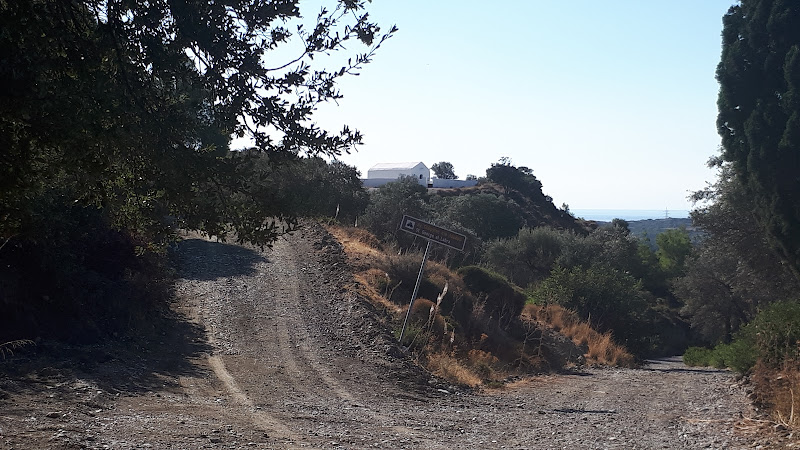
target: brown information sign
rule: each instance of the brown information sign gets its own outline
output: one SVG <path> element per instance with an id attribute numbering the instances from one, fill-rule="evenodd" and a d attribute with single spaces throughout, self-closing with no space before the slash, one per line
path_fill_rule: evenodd
<path id="1" fill-rule="evenodd" d="M 404 215 L 401 224 L 401 230 L 429 240 L 452 248 L 459 251 L 464 251 L 466 240 L 466 236 L 434 225 L 412 217 Z"/>

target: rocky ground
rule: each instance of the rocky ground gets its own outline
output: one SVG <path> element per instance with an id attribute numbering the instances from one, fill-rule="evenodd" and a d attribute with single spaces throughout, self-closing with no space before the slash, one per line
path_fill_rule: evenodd
<path id="1" fill-rule="evenodd" d="M 533 377 L 497 390 L 474 391 L 450 386 L 411 363 L 399 349 L 377 311 L 348 287 L 352 280 L 340 247 L 322 228 L 311 226 L 264 251 L 200 239 L 188 239 L 179 246 L 179 275 L 173 312 L 159 327 L 160 333 L 148 340 L 125 341 L 98 347 L 69 347 L 43 343 L 0 361 L 0 449 L 111 448 L 115 449 L 274 448 L 627 448 L 780 448 L 797 444 L 784 434 L 763 434 L 770 424 L 755 420 L 743 387 L 726 371 L 685 367 L 678 359 L 652 361 L 641 369 L 584 368 L 570 373 Z"/>

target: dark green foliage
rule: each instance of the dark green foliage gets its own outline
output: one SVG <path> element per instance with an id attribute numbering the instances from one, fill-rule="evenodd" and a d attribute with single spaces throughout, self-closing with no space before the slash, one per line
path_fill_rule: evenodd
<path id="1" fill-rule="evenodd" d="M 797 361 L 800 356 L 800 303 L 793 301 L 786 301 L 772 304 L 758 314 L 754 320 L 738 331 L 731 343 L 720 343 L 712 349 L 690 348 L 683 359 L 690 365 L 704 365 L 722 368 L 727 367 L 741 373 L 747 372 L 760 360 L 765 366 L 774 369 L 779 369 L 783 367 L 784 362 Z"/>
<path id="2" fill-rule="evenodd" d="M 623 272 L 627 272 L 638 278 L 642 278 L 644 270 L 639 252 L 639 241 L 622 227 L 602 227 L 585 236 L 573 234 L 565 234 L 565 245 L 556 263 L 564 267 L 570 267 L 579 266 L 587 268 L 593 265 L 603 265 L 611 267 Z"/>
<path id="3" fill-rule="evenodd" d="M 247 188 L 248 181 L 265 174 L 254 170 L 252 156 L 265 153 L 273 166 L 302 153 L 335 155 L 360 143 L 360 133 L 346 128 L 340 134 L 330 134 L 315 127 L 309 120 L 316 104 L 339 97 L 334 81 L 366 63 L 383 38 L 375 25 L 368 22 L 359 2 L 342 2 L 319 17 L 319 26 L 310 31 L 283 28 L 301 15 L 295 1 L 280 3 L 239 0 L 221 4 L 204 2 L 148 4 L 122 1 L 70 0 L 59 2 L 37 0 L 0 3 L 0 123 L 0 194 L 0 237 L 29 234 L 30 201 L 52 186 L 66 187 L 64 202 L 101 207 L 114 228 L 130 230 L 159 245 L 168 240 L 171 231 L 162 218 L 170 214 L 179 225 L 223 236 L 234 229 L 238 239 L 266 244 L 282 231 L 271 218 L 281 219 L 286 213 L 262 196 L 256 198 Z M 314 54 L 342 50 L 344 41 L 358 39 L 371 47 L 368 53 L 352 58 L 350 65 L 332 70 L 310 66 Z M 265 57 L 294 36 L 306 49 L 278 70 L 281 62 Z M 256 148 L 244 154 L 227 155 L 230 134 L 252 137 Z"/>
<path id="4" fill-rule="evenodd" d="M 747 337 L 753 340 L 758 351 L 758 355 L 765 364 L 773 368 L 781 368 L 784 361 L 800 361 L 800 301 L 785 301 L 772 304 L 756 316 L 753 322 L 747 325 Z"/>
<path id="5" fill-rule="evenodd" d="M 691 347 L 687 349 L 683 357 L 683 362 L 690 366 L 699 366 L 714 367 L 719 369 L 728 368 L 740 373 L 745 373 L 751 369 L 757 362 L 758 354 L 752 340 L 748 338 L 742 337 L 735 340 L 727 344 L 719 344 L 712 349 L 697 347 Z"/>
<path id="6" fill-rule="evenodd" d="M 631 231 L 629 226 L 629 222 L 623 219 L 617 218 L 616 218 L 612 220 L 611 224 L 611 228 L 620 230 L 621 232 L 629 234 Z"/>
<path id="7" fill-rule="evenodd" d="M 640 283 L 628 274 L 609 267 L 596 265 L 586 268 L 578 266 L 568 269 L 557 266 L 548 277 L 533 290 L 532 295 L 535 301 L 542 304 L 554 303 L 577 312 L 583 320 L 588 320 L 594 327 L 603 332 L 612 331 L 617 339 L 628 346 L 633 352 L 640 352 L 644 350 L 638 341 L 646 334 L 644 320 L 648 307 L 647 294 L 643 291 Z"/>
<path id="8" fill-rule="evenodd" d="M 497 238 L 504 238 L 516 235 L 523 224 L 521 207 L 513 201 L 488 193 L 477 193 L 470 195 L 462 195 L 448 200 L 445 213 L 439 212 L 438 215 L 445 215 L 450 219 L 459 223 L 464 227 L 472 231 L 483 240 L 489 240 Z"/>
<path id="9" fill-rule="evenodd" d="M 519 316 L 527 300 L 526 295 L 500 275 L 478 266 L 467 266 L 459 269 L 457 273 L 461 276 L 466 286 L 479 300 L 484 302 L 484 313 L 498 320 L 502 323 L 507 324 Z"/>
<path id="10" fill-rule="evenodd" d="M 716 76 L 721 86 L 718 101 L 719 112 L 717 124 L 722 141 L 722 157 L 731 167 L 747 196 L 753 200 L 753 209 L 758 221 L 765 229 L 772 245 L 788 263 L 796 276 L 800 277 L 800 181 L 797 175 L 800 171 L 800 26 L 800 4 L 792 0 L 745 0 L 731 8 L 723 18 L 722 53 Z"/>
<path id="11" fill-rule="evenodd" d="M 709 189 L 695 194 L 695 199 L 711 201 L 708 205 L 693 212 L 692 216 L 695 224 L 706 232 L 706 237 L 688 260 L 684 276 L 675 282 L 675 293 L 685 304 L 683 311 L 690 319 L 693 328 L 704 342 L 710 345 L 729 342 L 740 327 L 754 318 L 757 311 L 770 303 L 783 298 L 791 298 L 800 288 L 798 281 L 776 255 L 767 242 L 763 228 L 753 214 L 753 201 L 732 174 L 729 167 L 723 167 L 718 182 Z"/>
<path id="12" fill-rule="evenodd" d="M 639 339 L 639 345 L 643 350 L 645 356 L 656 356 L 677 355 L 683 353 L 690 343 L 690 325 L 679 313 L 678 309 L 671 307 L 666 300 L 658 299 L 654 306 L 651 301 L 648 309 L 642 320 L 643 324 L 640 330 L 643 334 Z"/>
<path id="13" fill-rule="evenodd" d="M 486 172 L 486 176 L 488 180 L 498 184 L 504 188 L 508 195 L 512 190 L 516 191 L 529 198 L 544 197 L 542 190 L 542 184 L 533 174 L 532 170 L 526 167 L 515 167 L 507 159 L 491 165 Z"/>
<path id="14" fill-rule="evenodd" d="M 118 333 L 123 334 L 133 325 L 140 325 L 154 310 L 154 305 L 166 299 L 169 293 L 167 281 L 169 274 L 162 256 L 151 254 L 137 256 L 136 248 L 142 245 L 126 233 L 111 229 L 101 210 L 78 205 L 64 206 L 57 195 L 36 198 L 36 211 L 29 226 L 36 234 L 48 238 L 34 241 L 12 238 L 0 251 L 0 335 L 0 341 L 20 338 L 54 338 L 77 342 L 92 341 Z"/>
<path id="15" fill-rule="evenodd" d="M 715 367 L 727 367 L 739 373 L 744 373 L 750 370 L 756 364 L 758 357 L 758 353 L 751 340 L 743 337 L 736 339 L 728 344 L 719 344 L 714 348 L 712 359 Z"/>
<path id="16" fill-rule="evenodd" d="M 102 328 L 126 321 L 117 305 L 160 298 L 158 294 L 143 296 L 152 265 L 146 263 L 171 242 L 178 227 L 265 245 L 295 225 L 294 199 L 279 193 L 275 169 L 303 155 L 336 155 L 361 143 L 361 134 L 348 128 L 334 134 L 318 129 L 310 118 L 318 103 L 340 97 L 335 81 L 365 65 L 385 37 L 366 17 L 361 2 L 343 1 L 320 13 L 313 31 L 294 27 L 302 19 L 296 2 L 229 1 L 223 2 L 134 2 L 118 0 L 0 1 L 0 250 L 1 318 L 20 321 L 0 329 L 39 332 L 54 324 L 47 321 L 60 316 L 76 330 L 93 323 Z M 317 54 L 330 54 L 359 39 L 368 51 L 350 59 L 345 67 L 326 68 L 312 58 Z M 230 152 L 230 135 L 252 138 L 253 148 L 243 152 Z M 276 50 L 298 45 L 297 55 Z"/>
<path id="17" fill-rule="evenodd" d="M 753 302 L 762 297 L 750 297 L 745 290 L 748 286 L 740 284 L 742 280 L 737 277 L 740 261 L 734 253 L 722 251 L 726 247 L 707 245 L 700 249 L 695 258 L 691 259 L 686 270 L 687 274 L 675 282 L 675 293 L 684 303 L 683 313 L 690 317 L 693 330 L 706 342 L 713 344 L 730 342 L 735 332 L 754 316 L 756 304 Z"/>
<path id="18" fill-rule="evenodd" d="M 421 185 L 412 177 L 404 177 L 399 180 L 382 186 L 370 193 L 370 202 L 364 213 L 361 223 L 380 239 L 392 242 L 400 242 L 408 245 L 414 238 L 408 234 L 399 230 L 400 223 L 404 214 L 421 219 L 427 218 L 427 204 L 429 199 L 427 188 Z"/>
<path id="19" fill-rule="evenodd" d="M 520 230 L 516 237 L 508 239 L 495 241 L 487 245 L 485 256 L 487 264 L 520 286 L 527 286 L 531 283 L 542 279 L 548 276 L 552 267 L 561 254 L 567 240 L 573 238 L 570 233 L 560 231 L 547 227 L 539 227 L 534 229 L 524 228 Z"/>
<path id="20" fill-rule="evenodd" d="M 712 356 L 713 350 L 706 348 L 693 346 L 688 348 L 685 352 L 682 359 L 685 364 L 692 367 L 702 366 L 703 367 L 716 366 L 715 361 L 712 361 Z"/>
<path id="21" fill-rule="evenodd" d="M 454 172 L 454 167 L 450 162 L 442 161 L 443 162 L 436 163 L 431 166 L 431 169 L 434 173 L 437 178 L 444 179 L 457 179 L 458 177 Z"/>
<path id="22" fill-rule="evenodd" d="M 662 270 L 669 278 L 673 278 L 682 275 L 685 269 L 685 263 L 692 250 L 692 245 L 689 238 L 689 235 L 685 228 L 680 228 L 665 231 L 656 236 L 656 242 L 658 249 L 656 253 L 657 258 Z"/>
<path id="23" fill-rule="evenodd" d="M 330 163 L 319 157 L 307 157 L 286 163 L 276 168 L 274 174 L 274 181 L 279 192 L 278 196 L 286 211 L 299 216 L 312 217 L 336 217 L 344 224 L 353 224 L 356 217 L 363 212 L 369 201 L 368 195 L 362 184 L 357 169 L 338 161 Z M 253 190 L 257 191 L 260 187 L 260 183 L 254 183 Z"/>

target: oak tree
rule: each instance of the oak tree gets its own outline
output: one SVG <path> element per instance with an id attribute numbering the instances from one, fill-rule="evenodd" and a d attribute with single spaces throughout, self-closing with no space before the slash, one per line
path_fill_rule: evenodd
<path id="1" fill-rule="evenodd" d="M 270 195 L 257 195 L 247 188 L 254 178 L 269 186 L 269 171 L 259 171 L 253 157 L 266 157 L 274 167 L 302 155 L 335 155 L 352 150 L 361 142 L 361 133 L 348 127 L 333 133 L 321 129 L 310 119 L 318 104 L 341 97 L 336 85 L 341 76 L 356 75 L 394 28 L 385 33 L 369 19 L 362 1 L 340 0 L 307 19 L 301 14 L 297 0 L 157 0 L 144 3 L 124 0 L 31 0 L 0 3 L 0 238 L 31 237 L 35 202 L 57 186 L 61 203 L 101 209 L 115 228 L 130 230 L 150 242 L 162 242 L 175 225 L 222 236 L 235 232 L 238 239 L 266 245 L 276 237 L 291 215 L 270 201 Z M 229 152 L 231 136 L 248 137 L 253 148 L 246 152 Z M 352 54 L 356 41 L 365 47 L 364 52 Z"/>

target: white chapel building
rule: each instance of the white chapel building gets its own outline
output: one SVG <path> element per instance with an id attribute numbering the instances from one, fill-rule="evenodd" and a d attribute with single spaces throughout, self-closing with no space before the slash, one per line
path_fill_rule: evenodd
<path id="1" fill-rule="evenodd" d="M 421 185 L 427 187 L 430 185 L 431 181 L 430 169 L 422 162 L 406 162 L 402 163 L 380 163 L 375 165 L 368 170 L 367 179 L 362 180 L 365 187 L 377 187 L 387 183 L 392 182 L 403 176 L 413 177 Z"/>

